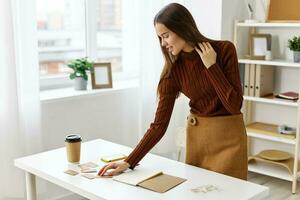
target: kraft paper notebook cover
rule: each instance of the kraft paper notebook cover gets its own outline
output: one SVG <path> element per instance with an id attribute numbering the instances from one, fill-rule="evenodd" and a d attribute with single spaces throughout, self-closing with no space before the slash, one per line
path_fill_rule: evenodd
<path id="1" fill-rule="evenodd" d="M 140 183 L 137 185 L 139 186 L 156 192 L 163 193 L 182 183 L 186 181 L 187 180 L 179 177 L 178 177 L 165 174 L 161 174 L 161 175 L 156 176 Z"/>
<path id="2" fill-rule="evenodd" d="M 113 180 L 132 185 L 137 186 L 139 186 L 153 191 L 162 193 L 164 192 L 187 180 L 181 178 L 165 174 L 158 170 L 146 169 L 139 169 L 139 168 L 132 171 L 129 171 L 119 175 L 113 177 Z"/>
<path id="3" fill-rule="evenodd" d="M 132 171 L 129 171 L 113 177 L 113 180 L 136 186 L 137 185 L 141 182 L 158 175 L 162 174 L 162 172 L 158 170 L 146 169 L 138 168 Z"/>
<path id="4" fill-rule="evenodd" d="M 274 94 L 273 93 L 273 89 L 274 71 L 274 67 L 272 66 L 268 66 L 256 65 L 255 85 L 255 95 L 256 97 L 260 97 L 270 95 Z"/>

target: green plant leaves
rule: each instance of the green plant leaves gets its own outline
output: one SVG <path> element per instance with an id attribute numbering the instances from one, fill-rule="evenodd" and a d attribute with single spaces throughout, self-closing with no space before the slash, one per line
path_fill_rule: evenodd
<path id="1" fill-rule="evenodd" d="M 85 74 L 84 73 L 83 78 L 86 80 L 88 80 L 88 76 Z"/>
<path id="2" fill-rule="evenodd" d="M 71 80 L 75 79 L 76 76 L 75 73 L 73 73 L 69 75 L 69 77 Z"/>
<path id="3" fill-rule="evenodd" d="M 293 38 L 288 40 L 288 47 L 291 49 L 289 50 L 296 51 L 300 51 L 300 36 L 298 37 L 294 36 Z"/>
<path id="4" fill-rule="evenodd" d="M 76 60 L 71 61 L 66 65 L 74 71 L 69 75 L 70 80 L 71 79 L 74 79 L 76 77 L 82 77 L 86 80 L 88 80 L 87 71 L 91 71 L 93 67 L 93 62 L 89 61 L 87 57 L 83 57 L 85 58 L 74 59 Z"/>

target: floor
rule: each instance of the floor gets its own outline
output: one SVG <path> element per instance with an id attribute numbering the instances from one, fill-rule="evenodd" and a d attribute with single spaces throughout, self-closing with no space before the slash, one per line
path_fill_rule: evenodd
<path id="1" fill-rule="evenodd" d="M 264 200 L 300 200 L 300 181 L 298 181 L 297 189 L 296 194 L 293 195 L 291 191 L 292 189 L 292 182 L 287 181 L 267 176 L 262 175 L 255 173 L 249 172 L 248 177 L 248 181 L 262 185 L 269 187 L 269 196 Z"/>

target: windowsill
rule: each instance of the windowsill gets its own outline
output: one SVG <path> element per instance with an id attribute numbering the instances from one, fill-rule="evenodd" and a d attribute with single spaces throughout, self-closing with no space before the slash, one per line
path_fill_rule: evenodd
<path id="1" fill-rule="evenodd" d="M 113 88 L 101 89 L 92 89 L 91 86 L 88 86 L 87 90 L 74 90 L 74 87 L 56 89 L 40 91 L 40 100 L 42 103 L 46 103 L 65 100 L 70 99 L 80 98 L 88 96 L 95 96 L 111 94 L 112 93 L 123 90 L 130 89 L 138 88 L 139 84 L 139 83 L 138 79 L 132 79 L 134 80 L 118 81 L 114 82 L 113 84 Z"/>

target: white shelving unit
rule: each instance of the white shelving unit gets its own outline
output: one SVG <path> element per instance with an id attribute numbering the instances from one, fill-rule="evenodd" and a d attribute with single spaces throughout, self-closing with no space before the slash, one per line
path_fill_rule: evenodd
<path id="1" fill-rule="evenodd" d="M 268 163 L 260 162 L 249 163 L 248 170 L 254 172 L 282 179 L 287 180 L 292 182 L 292 193 L 296 192 L 297 183 L 297 179 L 300 177 L 300 173 L 298 167 L 299 144 L 300 116 L 300 106 L 299 102 L 294 102 L 287 100 L 283 100 L 270 97 L 262 97 L 244 96 L 245 101 L 243 107 L 244 116 L 246 126 L 251 123 L 252 115 L 252 104 L 258 102 L 268 104 L 278 105 L 290 107 L 294 107 L 297 111 L 297 126 L 296 137 L 283 137 L 279 135 L 274 134 L 272 135 L 264 134 L 258 131 L 247 130 L 248 137 L 264 140 L 272 141 L 286 144 L 294 146 L 293 168 L 291 175 L 287 169 L 285 169 L 277 165 L 273 165 Z M 246 28 L 249 30 L 249 34 L 253 33 L 257 33 L 257 29 L 261 27 L 266 28 L 300 28 L 300 23 L 245 23 L 236 21 L 234 27 L 234 43 L 237 48 L 238 36 L 238 30 L 241 28 Z M 270 61 L 262 60 L 253 60 L 249 59 L 239 58 L 238 63 L 251 64 L 270 65 L 276 67 L 283 67 L 300 68 L 300 63 L 295 63 L 290 61 L 279 59 L 275 59 Z"/>
<path id="2" fill-rule="evenodd" d="M 239 63 L 250 64 L 256 64 L 269 65 L 276 66 L 291 67 L 300 68 L 300 63 L 296 63 L 284 60 L 277 59 L 271 60 L 273 61 L 259 60 L 242 59 L 239 59 Z"/>
<path id="3" fill-rule="evenodd" d="M 277 28 L 275 27 L 281 28 L 285 27 L 287 28 L 296 27 L 300 27 L 300 23 L 248 23 L 240 22 L 236 22 L 236 26 L 239 27 L 255 27 L 253 28 L 260 27 L 266 27 Z"/>
<path id="4" fill-rule="evenodd" d="M 244 96 L 244 99 L 248 101 L 260 102 L 265 103 L 280 105 L 290 106 L 294 107 L 298 107 L 298 103 L 296 102 L 292 102 L 288 100 L 273 98 L 254 97 L 252 96 Z"/>

